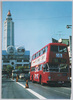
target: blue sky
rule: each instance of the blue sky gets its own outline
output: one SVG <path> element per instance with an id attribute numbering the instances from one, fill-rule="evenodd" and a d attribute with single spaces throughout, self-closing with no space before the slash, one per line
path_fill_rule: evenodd
<path id="1" fill-rule="evenodd" d="M 24 1 L 22 2 L 4 2 L 6 1 L 2 2 L 2 35 L 3 33 L 3 28 L 4 22 L 6 19 L 6 15 L 7 17 L 8 10 L 10 10 L 14 24 L 14 33 L 15 45 L 16 47 L 21 45 L 25 47 L 26 50 L 30 50 L 30 56 L 31 56 L 36 52 L 49 43 L 53 42 L 52 41 L 52 38 L 54 38 L 58 40 L 58 39 L 63 38 L 68 39 L 71 34 L 72 36 L 72 29 L 68 29 L 67 30 L 66 25 L 72 25 L 72 2 L 70 1 L 63 2 L 65 1 L 58 2 L 58 1 L 53 2 L 55 1 L 49 2 L 51 1 L 37 2 L 39 1 L 34 2 L 30 1 L 32 2 L 27 1 L 29 2 Z"/>

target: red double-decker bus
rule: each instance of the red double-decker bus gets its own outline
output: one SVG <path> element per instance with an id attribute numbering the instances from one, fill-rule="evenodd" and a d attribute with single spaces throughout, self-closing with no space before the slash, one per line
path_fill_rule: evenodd
<path id="1" fill-rule="evenodd" d="M 45 83 L 51 84 L 56 83 L 60 83 L 62 84 L 68 82 L 66 83 L 70 82 L 70 77 L 69 62 L 69 57 L 67 48 L 66 44 L 58 43 L 50 43 L 44 47 L 33 55 L 32 58 L 30 72 L 30 80 L 32 80 L 32 82 L 36 81 L 42 84 Z"/>

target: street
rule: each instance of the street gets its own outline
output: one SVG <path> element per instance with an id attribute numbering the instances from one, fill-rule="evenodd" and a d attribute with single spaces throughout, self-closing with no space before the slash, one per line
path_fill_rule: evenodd
<path id="1" fill-rule="evenodd" d="M 63 87 L 59 86 L 58 87 L 56 86 L 51 86 L 45 85 L 43 86 L 37 83 L 33 83 L 30 81 L 28 82 L 29 88 L 25 88 L 26 82 L 26 81 L 18 79 L 18 81 L 17 83 L 15 78 L 14 80 L 7 78 L 9 79 L 4 78 L 3 80 L 2 78 L 2 99 L 70 99 L 71 95 L 71 87 L 69 86 L 61 86 Z"/>

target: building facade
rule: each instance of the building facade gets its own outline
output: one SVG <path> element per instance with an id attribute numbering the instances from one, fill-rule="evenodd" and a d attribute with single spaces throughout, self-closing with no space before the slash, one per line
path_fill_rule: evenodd
<path id="1" fill-rule="evenodd" d="M 18 49 L 14 48 L 14 46 L 10 46 L 6 49 L 8 50 L 2 50 L 2 69 L 5 70 L 6 70 L 7 66 L 10 65 L 15 69 L 19 69 L 17 68 L 23 66 L 24 68 L 24 72 L 27 73 L 29 72 L 30 66 L 29 67 L 30 61 L 30 51 L 26 51 L 23 47 L 20 47 L 16 48 Z"/>
<path id="2" fill-rule="evenodd" d="M 17 48 L 15 47 L 14 42 L 14 22 L 12 20 L 10 10 L 7 15 L 6 21 L 4 21 L 4 28 L 3 43 L 2 58 L 2 70 L 6 71 L 7 66 L 10 65 L 15 69 L 17 69 L 19 67 L 23 66 L 24 68 L 24 72 L 27 73 L 29 72 L 30 68 L 30 53 L 29 49 L 28 51 L 22 46 L 21 46 Z"/>

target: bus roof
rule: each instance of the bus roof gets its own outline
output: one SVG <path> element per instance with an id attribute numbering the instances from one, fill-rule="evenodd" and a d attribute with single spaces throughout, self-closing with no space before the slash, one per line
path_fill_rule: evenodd
<path id="1" fill-rule="evenodd" d="M 50 43 L 47 45 L 55 45 L 64 46 L 68 46 L 66 44 L 60 43 Z"/>
<path id="2" fill-rule="evenodd" d="M 44 48 L 48 46 L 54 45 L 61 46 L 68 46 L 66 44 L 60 43 L 50 43 L 48 44 L 42 48 L 34 54 L 31 56 L 33 56 Z"/>

